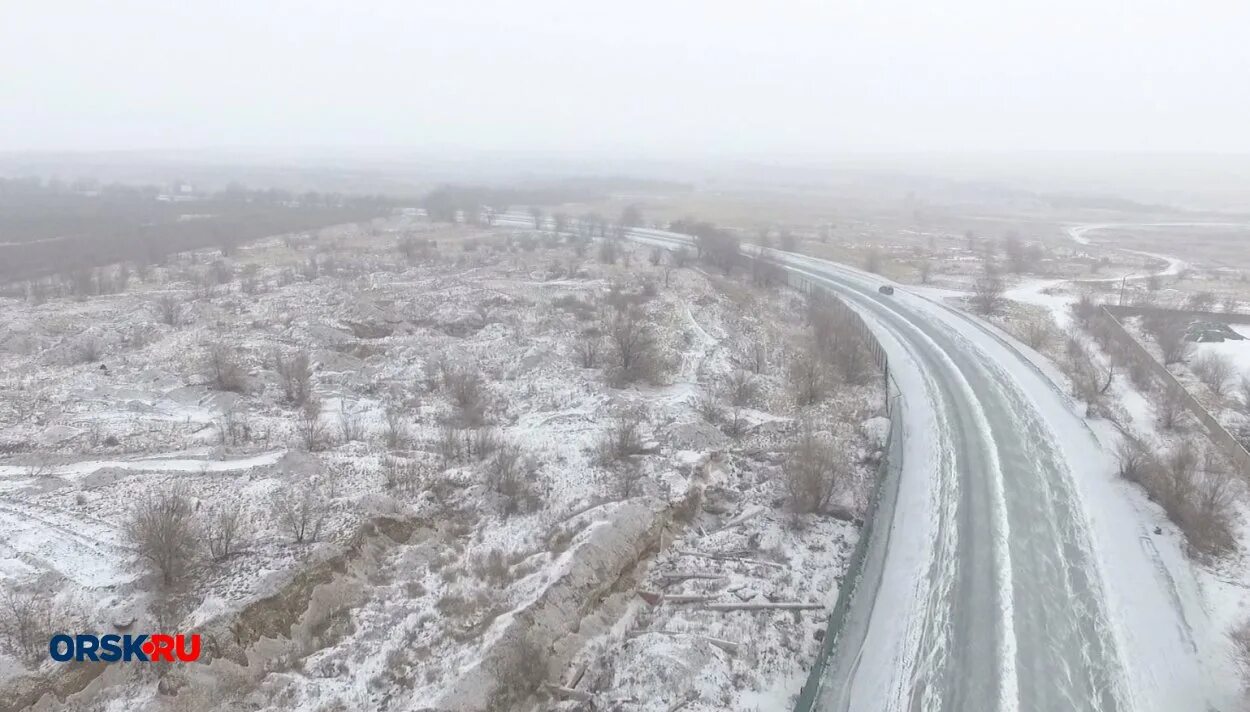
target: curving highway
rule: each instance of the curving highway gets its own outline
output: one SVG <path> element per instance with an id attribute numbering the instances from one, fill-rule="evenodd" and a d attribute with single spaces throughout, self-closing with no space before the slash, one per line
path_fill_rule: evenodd
<path id="1" fill-rule="evenodd" d="M 817 709 L 859 712 L 1139 712 L 1222 709 L 1221 685 L 1211 684 L 1195 634 L 1193 577 L 1168 570 L 1143 518 L 1131 506 L 1106 449 L 1076 413 L 1080 410 L 1013 344 L 962 313 L 899 288 L 893 297 L 877 293 L 880 278 L 818 259 L 775 252 L 791 273 L 836 291 L 867 320 L 886 350 L 903 402 L 902 466 L 884 495 L 863 572 L 818 695 Z M 670 246 L 690 242 L 687 237 L 661 230 L 631 230 L 631 239 Z"/>

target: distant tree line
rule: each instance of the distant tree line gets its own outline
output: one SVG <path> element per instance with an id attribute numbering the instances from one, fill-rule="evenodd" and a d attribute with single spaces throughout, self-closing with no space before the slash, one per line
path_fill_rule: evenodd
<path id="1" fill-rule="evenodd" d="M 76 184 L 42 183 L 29 179 L 0 180 L 0 281 L 28 279 L 126 261 L 138 264 L 161 264 L 170 254 L 208 247 L 219 247 L 227 255 L 240 244 L 266 236 L 361 221 L 387 214 L 394 205 L 380 197 L 350 197 L 325 193 L 293 194 L 278 190 L 252 191 L 237 185 L 192 201 L 159 200 L 160 190 L 149 186 L 106 185 L 88 190 L 74 190 Z"/>

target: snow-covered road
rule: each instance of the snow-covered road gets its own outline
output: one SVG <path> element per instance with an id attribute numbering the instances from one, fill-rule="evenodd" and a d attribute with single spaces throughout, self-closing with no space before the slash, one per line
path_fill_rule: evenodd
<path id="1" fill-rule="evenodd" d="M 819 695 L 818 709 L 863 711 L 1146 712 L 1227 709 L 1236 693 L 1237 681 L 1215 678 L 1210 658 L 1216 653 L 1192 575 L 1174 541 L 1154 540 L 1126 485 L 1116 480 L 1114 459 L 1078 414 L 1078 408 L 1015 346 L 966 315 L 899 287 L 893 297 L 877 293 L 881 278 L 817 259 L 777 252 L 788 268 L 835 290 L 863 315 L 882 342 L 903 396 L 903 463 L 894 497 L 884 497 L 864 571 Z M 654 230 L 632 230 L 632 239 L 657 244 L 688 244 L 685 236 Z"/>

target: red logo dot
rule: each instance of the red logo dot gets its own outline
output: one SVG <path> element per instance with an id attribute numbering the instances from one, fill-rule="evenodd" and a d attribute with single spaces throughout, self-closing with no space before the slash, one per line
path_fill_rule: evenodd
<path id="1" fill-rule="evenodd" d="M 156 647 L 153 641 L 148 641 L 143 643 L 140 647 L 144 654 L 150 656 L 156 651 Z"/>

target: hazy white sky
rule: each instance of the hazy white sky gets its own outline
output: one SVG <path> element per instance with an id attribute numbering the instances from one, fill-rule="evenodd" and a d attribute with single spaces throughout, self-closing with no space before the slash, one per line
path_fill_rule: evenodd
<path id="1" fill-rule="evenodd" d="M 0 150 L 253 147 L 454 147 L 750 154 L 1047 149 L 1250 152 L 1250 4 L 1243 1 L 1099 0 L 771 0 L 636 0 L 608 3 L 586 0 L 294 1 L 0 0 Z"/>

